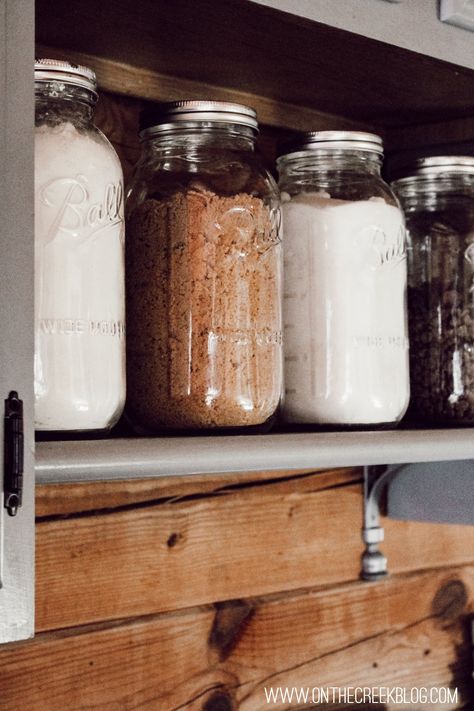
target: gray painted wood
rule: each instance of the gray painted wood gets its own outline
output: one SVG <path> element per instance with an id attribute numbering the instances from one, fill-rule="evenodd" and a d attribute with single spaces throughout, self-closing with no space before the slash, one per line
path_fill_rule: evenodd
<path id="1" fill-rule="evenodd" d="M 474 69 L 474 36 L 468 31 L 442 22 L 439 17 L 439 0 L 401 0 L 397 3 L 378 0 L 252 0 L 257 3 L 375 39 L 465 67 Z M 409 81 L 409 70 L 407 66 L 407 81 Z M 341 67 L 344 63 L 344 57 L 341 57 Z"/>
<path id="2" fill-rule="evenodd" d="M 1 403 L 0 440 L 1 472 L 3 470 L 3 402 L 11 390 L 17 390 L 24 403 L 25 425 L 25 456 L 23 505 L 15 517 L 10 517 L 4 508 L 2 491 L 0 514 L 0 540 L 2 564 L 0 598 L 0 642 L 23 639 L 32 635 L 34 628 L 34 443 L 33 420 L 33 270 L 34 260 L 33 217 L 34 104 L 33 83 L 34 33 L 34 0 L 0 0 L 0 53 L 1 80 L 0 198 L 0 262 L 2 273 L 0 284 L 0 396 Z M 3 487 L 3 475 L 0 479 Z"/>
<path id="3" fill-rule="evenodd" d="M 406 520 L 426 521 L 442 523 L 474 525 L 474 460 L 449 462 L 434 462 L 427 464 L 411 464 L 399 467 L 389 484 L 387 500 L 388 515 L 392 518 Z"/>
<path id="4" fill-rule="evenodd" d="M 37 444 L 36 473 L 38 483 L 123 479 L 209 473 L 322 468 L 445 460 L 474 459 L 474 438 L 471 429 L 459 430 L 440 430 L 303 433 L 235 436 L 147 438 L 59 442 L 43 442 Z"/>

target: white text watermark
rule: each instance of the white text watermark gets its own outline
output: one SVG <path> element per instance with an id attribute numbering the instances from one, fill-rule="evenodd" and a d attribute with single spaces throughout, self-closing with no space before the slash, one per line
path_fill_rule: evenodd
<path id="1" fill-rule="evenodd" d="M 458 689 L 452 689 L 448 687 L 415 687 L 411 688 L 399 687 L 377 687 L 356 686 L 352 687 L 264 687 L 264 694 L 267 705 L 279 705 L 283 703 L 307 704 L 311 705 L 328 704 L 369 704 L 378 703 L 398 705 L 417 704 L 453 704 L 458 702 Z"/>

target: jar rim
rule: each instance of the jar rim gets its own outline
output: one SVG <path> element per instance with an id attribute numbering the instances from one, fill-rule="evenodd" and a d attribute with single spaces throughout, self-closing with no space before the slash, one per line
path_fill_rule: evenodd
<path id="1" fill-rule="evenodd" d="M 66 60 L 46 59 L 35 59 L 34 72 L 35 83 L 58 82 L 65 84 L 81 87 L 90 91 L 97 97 L 97 80 L 95 72 L 91 69 L 83 65 L 78 65 Z"/>
<path id="2" fill-rule="evenodd" d="M 326 131 L 313 131 L 304 133 L 288 142 L 282 144 L 277 161 L 278 164 L 304 156 L 308 156 L 318 152 L 324 152 L 332 150 L 362 151 L 383 156 L 383 142 L 381 137 L 376 134 L 360 131 L 346 131 L 328 130 Z"/>
<path id="3" fill-rule="evenodd" d="M 139 133 L 141 138 L 152 136 L 178 127 L 182 124 L 191 123 L 198 124 L 211 122 L 215 123 L 234 124 L 246 126 L 258 132 L 257 112 L 251 107 L 236 103 L 221 101 L 195 100 L 181 100 L 164 104 L 160 109 L 151 112 L 147 121 L 146 112 L 142 119 L 142 127 Z"/>
<path id="4" fill-rule="evenodd" d="M 399 186 L 407 185 L 415 180 L 419 178 L 434 179 L 447 175 L 462 175 L 471 174 L 474 178 L 474 156 L 462 155 L 444 155 L 440 156 L 429 156 L 419 157 L 413 160 L 402 163 L 400 163 L 391 169 L 394 176 L 393 184 Z"/>

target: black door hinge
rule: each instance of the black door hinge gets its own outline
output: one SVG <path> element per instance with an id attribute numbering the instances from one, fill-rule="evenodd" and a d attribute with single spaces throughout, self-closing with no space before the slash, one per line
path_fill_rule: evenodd
<path id="1" fill-rule="evenodd" d="M 10 516 L 15 516 L 19 508 L 22 504 L 23 482 L 24 452 L 23 423 L 23 402 L 19 399 L 17 391 L 11 391 L 5 402 L 4 427 L 4 505 Z"/>

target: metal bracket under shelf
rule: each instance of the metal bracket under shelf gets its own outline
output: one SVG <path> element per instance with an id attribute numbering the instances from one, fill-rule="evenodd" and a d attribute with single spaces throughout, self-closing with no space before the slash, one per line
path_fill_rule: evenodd
<path id="1" fill-rule="evenodd" d="M 378 546 L 384 541 L 384 530 L 380 523 L 381 512 L 394 519 L 443 523 L 474 525 L 474 460 L 459 460 L 457 461 L 426 462 L 385 466 L 364 466 L 364 518 L 362 537 L 366 547 L 362 557 L 361 578 L 371 582 L 387 575 L 387 559 Z"/>

